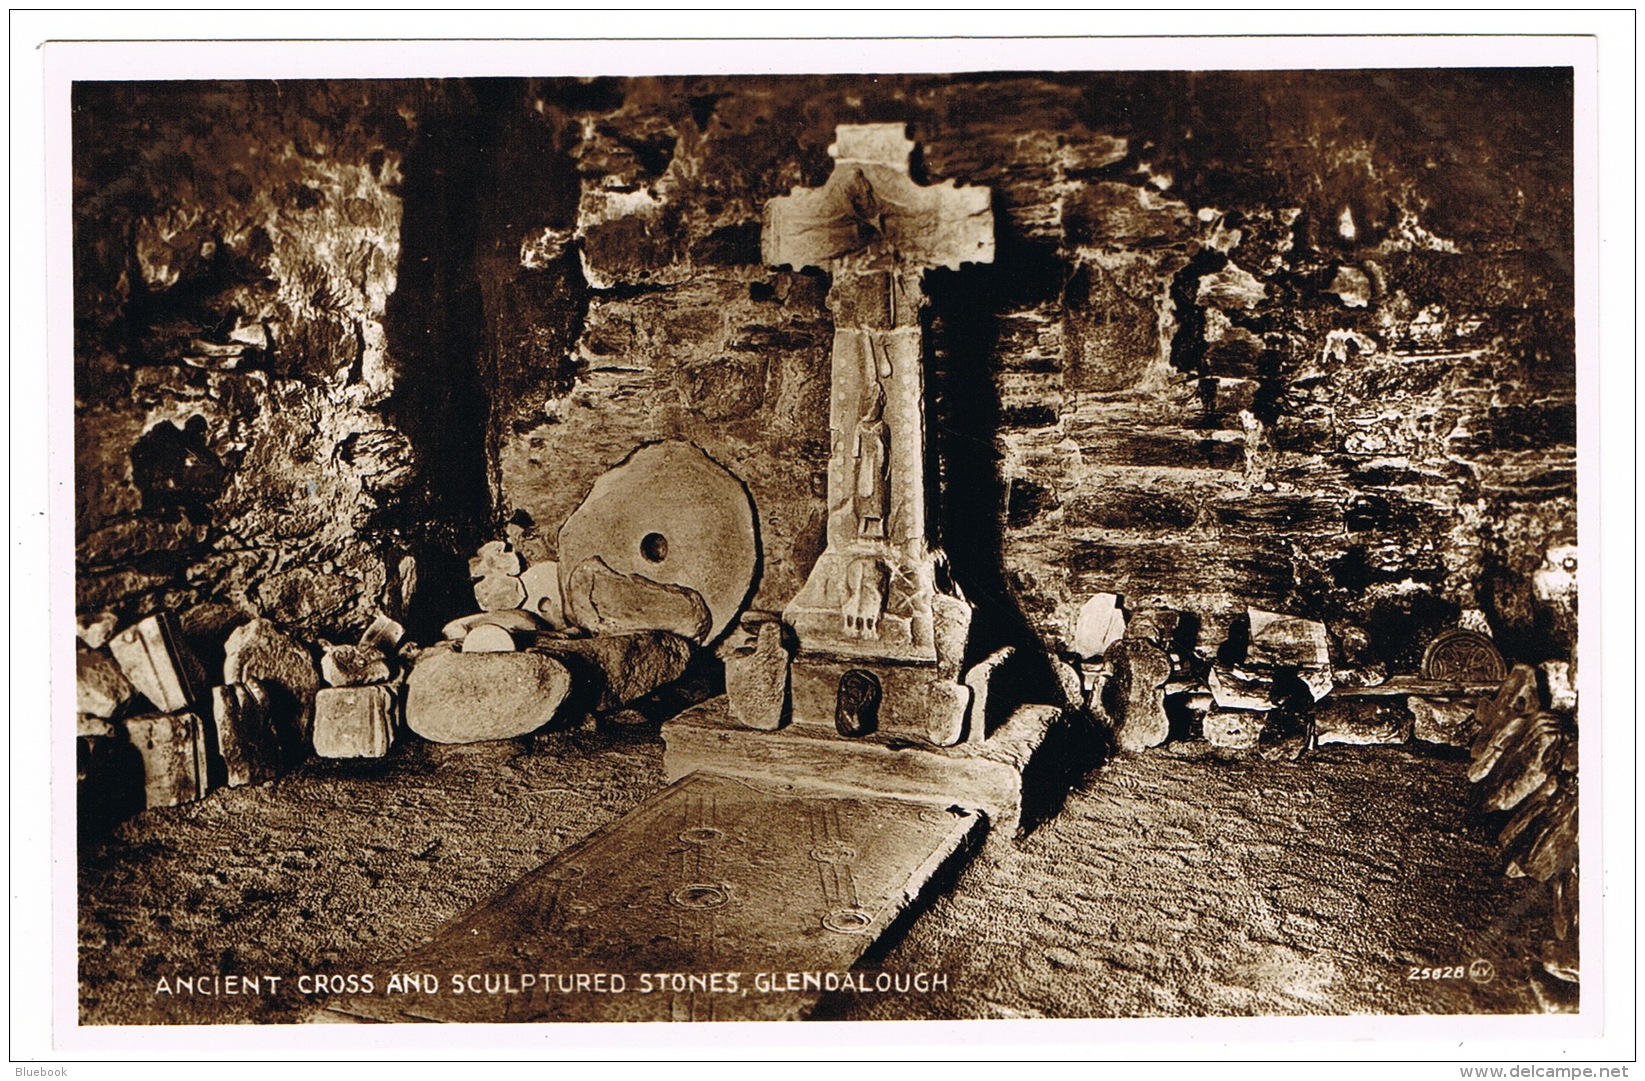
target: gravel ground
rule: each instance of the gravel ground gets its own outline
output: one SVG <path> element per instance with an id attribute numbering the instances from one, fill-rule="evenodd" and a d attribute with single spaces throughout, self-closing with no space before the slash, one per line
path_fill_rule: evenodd
<path id="1" fill-rule="evenodd" d="M 1531 1012 L 1576 1007 L 1575 989 L 1544 976 L 1533 959 L 1548 922 L 1544 888 L 1498 874 L 1490 830 L 1474 811 L 1460 759 L 1388 747 L 1327 747 L 1295 763 L 1213 756 L 1201 743 L 1119 757 L 1086 776 L 1054 818 L 1014 845 L 993 846 L 869 961 L 886 972 L 943 972 L 949 985 L 942 993 L 832 998 L 822 1016 L 861 1019 Z M 623 813 L 662 786 L 662 747 L 653 730 L 561 733 L 464 747 L 408 742 L 373 764 L 313 760 L 275 784 L 221 791 L 188 806 L 145 812 L 84 847 L 80 870 L 81 1018 L 84 1024 L 294 1022 L 324 998 L 291 992 L 296 976 L 381 966 L 425 941 L 446 922 Z M 224 974 L 286 976 L 281 994 L 155 995 L 159 978 Z M 1493 978 L 1410 979 L 1412 969 L 1470 965 L 1490 961 Z"/>

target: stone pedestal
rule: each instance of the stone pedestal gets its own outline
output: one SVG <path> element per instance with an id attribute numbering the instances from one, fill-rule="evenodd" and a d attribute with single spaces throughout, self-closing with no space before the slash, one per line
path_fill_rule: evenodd
<path id="1" fill-rule="evenodd" d="M 700 772 L 778 782 L 796 791 L 831 791 L 948 802 L 982 811 L 988 820 L 990 840 L 1013 838 L 1021 822 L 1025 796 L 1037 782 L 1038 775 L 1055 767 L 1043 751 L 1062 714 L 1055 706 L 1037 705 L 1021 706 L 986 740 L 940 748 L 882 731 L 854 738 L 842 737 L 831 724 L 798 721 L 779 731 L 759 731 L 737 723 L 723 695 L 692 708 L 663 724 L 665 774 L 670 781 Z"/>

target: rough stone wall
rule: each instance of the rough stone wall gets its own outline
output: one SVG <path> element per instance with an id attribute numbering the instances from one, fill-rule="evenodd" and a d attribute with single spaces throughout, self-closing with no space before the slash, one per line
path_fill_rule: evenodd
<path id="1" fill-rule="evenodd" d="M 520 279 L 547 267 L 588 291 L 581 324 L 559 365 L 541 347 L 558 329 L 509 327 L 494 362 L 521 381 L 499 400 L 499 512 L 524 511 L 551 536 L 596 475 L 646 439 L 691 438 L 746 481 L 760 510 L 765 563 L 757 604 L 777 608 L 793 594 L 822 544 L 829 328 L 825 277 L 760 266 L 760 210 L 769 198 L 824 181 L 836 123 L 899 120 L 922 146 L 924 178 L 992 186 L 999 232 L 995 264 L 930 274 L 932 429 L 948 494 L 942 520 L 957 572 L 985 607 L 1022 615 L 1053 650 L 1066 646 L 1079 603 L 1098 590 L 1187 611 L 1202 619 L 1200 647 L 1212 650 L 1247 604 L 1367 626 L 1385 659 L 1413 668 L 1426 637 L 1470 608 L 1484 608 L 1505 649 L 1528 658 L 1565 655 L 1571 644 L 1539 615 L 1530 580 L 1550 547 L 1575 541 L 1570 90 L 1569 73 L 1472 71 L 646 80 L 532 84 L 503 105 L 548 124 L 582 178 L 579 209 L 517 222 Z M 494 334 L 512 315 L 490 311 Z"/>
<path id="2" fill-rule="evenodd" d="M 1098 590 L 1194 613 L 1208 652 L 1247 604 L 1368 627 L 1385 659 L 1410 668 L 1429 633 L 1480 607 L 1507 652 L 1529 661 L 1569 653 L 1570 632 L 1535 595 L 1546 552 L 1575 541 L 1571 82 L 1562 71 L 1381 72 L 615 79 L 255 85 L 82 85 L 76 97 L 77 473 L 81 607 L 130 610 L 219 600 L 302 626 L 350 625 L 370 606 L 403 606 L 402 557 L 415 554 L 425 624 L 470 610 L 463 555 L 512 520 L 530 557 L 553 557 L 556 531 L 598 475 L 645 441 L 688 438 L 744 479 L 759 508 L 764 560 L 756 605 L 781 607 L 823 547 L 829 339 L 826 276 L 760 265 L 760 211 L 770 198 L 825 181 L 835 124 L 902 120 L 923 149 L 916 176 L 992 187 L 999 234 L 994 264 L 928 273 L 931 421 L 944 541 L 973 600 L 1062 650 L 1081 602 Z"/>
<path id="3" fill-rule="evenodd" d="M 125 620 L 164 606 L 208 624 L 236 609 L 310 631 L 332 633 L 361 624 L 374 606 L 402 615 L 422 549 L 453 546 L 426 522 L 462 518 L 438 497 L 444 474 L 426 468 L 432 456 L 450 459 L 445 430 L 453 426 L 436 397 L 452 362 L 429 355 L 442 323 L 428 298 L 441 289 L 427 270 L 429 221 L 445 204 L 425 145 L 465 109 L 461 88 L 402 83 L 82 84 L 74 92 L 75 349 L 77 602 L 82 611 L 113 610 Z M 473 473 L 483 488 L 484 464 L 477 433 L 454 433 L 473 447 Z M 408 190 L 423 196 L 416 209 L 404 205 Z"/>

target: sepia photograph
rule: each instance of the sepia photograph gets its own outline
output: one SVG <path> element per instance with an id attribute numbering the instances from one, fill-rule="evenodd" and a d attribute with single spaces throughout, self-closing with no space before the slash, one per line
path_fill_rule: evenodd
<path id="1" fill-rule="evenodd" d="M 52 711 L 55 760 L 73 751 L 72 834 L 55 840 L 72 869 L 74 1027 L 476 1023 L 1312 1018 L 1592 1014 L 1578 780 L 1595 769 L 1590 636 L 1578 633 L 1579 352 L 1578 75 L 1572 64 L 1040 67 L 1016 52 L 994 69 L 612 74 L 125 78 L 84 72 L 71 80 L 63 206 L 71 227 L 73 704 Z"/>

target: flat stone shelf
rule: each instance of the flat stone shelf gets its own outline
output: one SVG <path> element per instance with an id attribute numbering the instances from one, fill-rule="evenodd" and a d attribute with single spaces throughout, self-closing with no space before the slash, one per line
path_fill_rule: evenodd
<path id="1" fill-rule="evenodd" d="M 1496 695 L 1501 682 L 1463 682 L 1427 679 L 1413 676 L 1396 676 L 1377 686 L 1363 687 L 1332 687 L 1328 697 L 1335 698 L 1417 697 L 1446 699 L 1490 697 Z M 1170 682 L 1164 688 L 1165 697 L 1185 696 L 1187 705 L 1196 708 L 1206 708 L 1213 704 L 1212 694 L 1202 682 Z"/>
<path id="2" fill-rule="evenodd" d="M 987 816 L 991 838 L 1014 836 L 1020 823 L 1025 792 L 1046 755 L 1041 753 L 1062 711 L 1049 705 L 1022 705 L 988 739 L 942 748 L 881 733 L 854 738 L 841 737 L 831 726 L 793 724 L 776 731 L 755 730 L 737 723 L 723 695 L 685 711 L 663 724 L 665 774 L 671 780 L 699 771 L 780 782 L 796 791 L 836 791 L 934 801 L 978 809 Z"/>
<path id="3" fill-rule="evenodd" d="M 336 998 L 309 1020 L 317 1022 L 463 1022 L 801 1020 L 830 992 L 884 989 L 931 975 L 852 970 L 861 957 L 930 886 L 940 870 L 963 856 L 984 825 L 978 812 L 950 804 L 839 794 L 797 793 L 779 785 L 698 773 L 671 784 L 616 823 L 560 854 L 503 892 L 447 925 L 432 941 L 377 972 L 372 991 Z"/>

